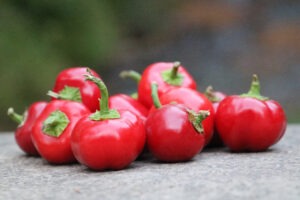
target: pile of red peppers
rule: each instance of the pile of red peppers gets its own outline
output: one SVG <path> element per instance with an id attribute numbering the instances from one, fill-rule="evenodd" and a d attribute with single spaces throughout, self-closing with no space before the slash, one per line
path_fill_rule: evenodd
<path id="1" fill-rule="evenodd" d="M 62 70 L 57 76 L 53 88 L 47 94 L 51 97 L 49 101 L 38 101 L 29 106 L 23 115 L 15 113 L 12 107 L 8 109 L 8 116 L 18 123 L 15 133 L 15 140 L 22 151 L 30 156 L 39 156 L 51 164 L 68 164 L 77 162 L 95 171 L 124 169 L 137 159 L 148 158 L 170 163 L 183 162 L 191 160 L 205 148 L 216 147 L 228 148 L 232 152 L 259 152 L 264 151 L 279 141 L 283 136 L 287 127 L 286 117 L 283 109 L 279 103 L 260 94 L 260 85 L 257 75 L 253 75 L 251 86 L 248 92 L 240 95 L 227 95 L 220 91 L 216 91 L 210 86 L 203 92 L 198 91 L 195 79 L 180 62 L 158 62 L 150 65 L 140 74 L 134 71 L 123 71 L 120 76 L 133 78 L 137 83 L 137 93 L 130 95 L 121 93 L 110 96 L 106 85 L 98 73 L 88 67 L 73 67 Z"/>

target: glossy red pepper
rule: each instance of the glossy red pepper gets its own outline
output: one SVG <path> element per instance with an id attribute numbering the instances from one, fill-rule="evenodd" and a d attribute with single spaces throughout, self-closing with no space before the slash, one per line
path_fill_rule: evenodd
<path id="1" fill-rule="evenodd" d="M 192 77 L 183 66 L 182 67 L 178 61 L 173 63 L 169 62 L 159 62 L 150 65 L 146 68 L 142 74 L 142 76 L 138 86 L 138 100 L 143 104 L 149 109 L 153 104 L 151 96 L 151 83 L 155 81 L 158 85 L 158 93 L 160 97 L 163 93 L 172 88 L 185 87 L 193 89 L 196 89 L 197 86 L 195 81 Z"/>
<path id="2" fill-rule="evenodd" d="M 100 103 L 100 110 L 88 116 L 82 118 L 75 127 L 72 136 L 72 141 L 71 143 L 72 149 L 77 160 L 82 164 L 93 170 L 104 170 L 108 169 L 113 170 L 117 170 L 124 169 L 134 161 L 142 151 L 144 147 L 146 137 L 144 123 L 141 118 L 129 111 L 125 110 L 118 110 L 110 109 L 108 105 L 108 99 L 109 97 L 107 89 L 104 83 L 100 79 L 90 74 L 86 75 L 86 79 L 95 83 L 100 88 L 102 96 Z"/>
<path id="3" fill-rule="evenodd" d="M 225 145 L 229 147 L 230 150 L 234 152 L 249 151 L 264 151 L 281 139 L 284 134 L 286 127 L 286 119 L 284 111 L 279 103 L 266 97 L 261 96 L 260 91 L 260 85 L 257 76 L 254 74 L 251 87 L 248 93 L 240 95 L 234 95 L 226 97 L 223 101 L 220 102 L 216 116 L 216 123 L 217 129 Z"/>
<path id="4" fill-rule="evenodd" d="M 210 141 L 213 135 L 214 119 L 214 110 L 211 102 L 207 99 L 205 95 L 195 90 L 188 88 L 178 87 L 180 88 L 174 88 L 167 91 L 163 94 L 160 97 L 160 101 L 162 105 L 164 105 L 172 103 L 176 103 L 185 105 L 186 107 L 197 112 L 201 110 L 207 110 L 211 113 L 210 114 L 202 123 L 204 131 L 205 141 L 205 145 L 207 145 Z M 153 112 L 154 107 L 152 107 L 149 113 Z"/>
<path id="5" fill-rule="evenodd" d="M 222 92 L 218 91 L 216 91 L 211 87 L 213 86 L 208 86 L 205 92 L 205 96 L 211 101 L 213 105 L 214 111 L 216 113 L 220 102 L 224 99 L 227 95 Z M 208 147 L 223 147 L 224 145 L 217 130 L 216 125 L 214 122 L 214 131 L 213 136 L 211 140 L 208 145 Z"/>
<path id="6" fill-rule="evenodd" d="M 81 102 L 88 108 L 93 112 L 97 110 L 99 106 L 99 99 L 101 95 L 97 87 L 93 83 L 85 81 L 83 76 L 86 72 L 86 67 L 75 67 L 69 68 L 64 70 L 60 72 L 56 78 L 55 84 L 53 88 L 52 93 L 50 90 L 49 95 L 56 99 L 66 99 Z M 95 71 L 91 70 L 94 76 L 101 78 Z"/>
<path id="7" fill-rule="evenodd" d="M 23 115 L 20 115 L 14 112 L 13 108 L 9 108 L 8 111 L 8 116 L 18 123 L 18 126 L 15 132 L 15 140 L 18 145 L 21 149 L 24 152 L 28 155 L 33 156 L 38 156 L 39 154 L 34 145 L 31 138 L 33 125 L 47 104 L 47 102 L 39 101 L 41 102 L 36 102 L 30 105 Z"/>
<path id="8" fill-rule="evenodd" d="M 81 103 L 67 100 L 54 100 L 48 103 L 48 104 L 37 119 L 33 127 L 32 138 L 34 144 L 41 156 L 50 163 L 55 164 L 67 164 L 76 161 L 71 149 L 71 143 L 70 145 L 71 135 L 74 127 L 78 120 L 85 115 L 91 114 L 90 113 L 89 109 Z"/>
<path id="9" fill-rule="evenodd" d="M 125 94 L 117 94 L 110 97 L 109 98 L 109 107 L 113 109 L 122 110 L 127 110 L 135 114 L 145 121 L 148 115 L 148 110 L 145 106 L 135 99 Z"/>
<path id="10" fill-rule="evenodd" d="M 210 113 L 207 111 L 203 111 L 195 112 L 189 109 L 185 106 L 181 104 L 176 104 L 176 103 L 164 105 L 163 106 L 159 103 L 159 99 L 157 94 L 157 85 L 152 85 L 153 91 L 153 97 L 157 110 L 154 110 L 149 116 L 146 122 L 147 146 L 149 150 L 154 156 L 158 160 L 166 162 L 181 162 L 190 160 L 203 149 L 205 142 L 203 131 L 202 122 Z"/>

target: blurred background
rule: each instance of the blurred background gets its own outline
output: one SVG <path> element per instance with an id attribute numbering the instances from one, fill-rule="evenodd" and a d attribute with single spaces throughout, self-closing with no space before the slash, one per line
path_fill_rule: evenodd
<path id="1" fill-rule="evenodd" d="M 121 70 L 132 69 L 141 72 L 149 64 L 160 61 L 180 61 L 194 77 L 197 81 L 199 90 L 203 92 L 208 85 L 228 94 L 238 94 L 248 91 L 253 72 L 259 75 L 262 86 L 262 94 L 280 102 L 286 111 L 289 123 L 300 122 L 300 80 L 300 0 L 279 1 L 275 0 L 246 0 L 242 1 L 234 0 L 187 0 L 183 1 L 175 0 L 153 0 L 149 1 L 131 0 L 124 1 L 118 0 L 67 0 L 63 1 L 29 0 L 25 1 L 13 0 L 1 0 L 0 12 L 0 131 L 12 131 L 17 126 L 6 116 L 7 108 L 13 106 L 17 112 L 22 113 L 26 107 L 35 101 L 49 99 L 46 95 L 47 91 L 53 87 L 56 76 L 62 69 L 75 66 L 88 66 L 97 71 L 106 83 L 111 94 L 120 93 L 130 93 L 136 89 L 134 81 L 120 79 L 118 75 Z"/>

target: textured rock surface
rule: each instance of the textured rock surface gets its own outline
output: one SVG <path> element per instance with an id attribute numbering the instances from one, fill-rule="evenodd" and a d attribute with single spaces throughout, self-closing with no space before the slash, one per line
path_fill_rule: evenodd
<path id="1" fill-rule="evenodd" d="M 174 200 L 179 199 L 243 199 L 280 199 L 298 200 L 300 196 L 300 125 L 289 125 L 286 134 L 282 140 L 268 151 L 260 153 L 231 153 L 224 149 L 209 149 L 201 153 L 191 162 L 175 164 L 162 164 L 150 159 L 134 162 L 128 169 L 119 171 L 93 172 L 78 164 L 67 166 L 56 166 L 50 165 L 41 159 L 24 156 L 15 143 L 13 135 L 9 133 L 0 135 L 0 199 L 87 199 L 170 199 Z"/>

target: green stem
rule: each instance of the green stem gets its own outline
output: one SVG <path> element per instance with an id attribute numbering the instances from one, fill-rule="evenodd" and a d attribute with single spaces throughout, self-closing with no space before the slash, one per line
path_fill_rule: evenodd
<path id="1" fill-rule="evenodd" d="M 170 75 L 171 79 L 173 79 L 177 78 L 178 74 L 178 70 L 181 64 L 180 62 L 176 61 L 173 63 L 173 67 L 171 71 L 171 77 Z"/>
<path id="2" fill-rule="evenodd" d="M 136 81 L 136 82 L 138 85 L 141 79 L 141 74 L 133 70 L 125 70 L 123 71 L 119 74 L 121 78 L 130 78 Z M 138 94 L 139 93 L 135 92 L 130 95 L 130 96 L 135 99 L 138 99 Z"/>
<path id="3" fill-rule="evenodd" d="M 159 98 L 158 91 L 158 84 L 154 82 L 151 84 L 151 94 L 153 101 L 155 107 L 157 108 L 161 108 L 162 106 Z"/>
<path id="4" fill-rule="evenodd" d="M 200 111 L 196 113 L 195 111 L 191 110 L 187 110 L 189 119 L 190 121 L 193 125 L 195 129 L 199 134 L 203 134 L 204 133 L 204 129 L 202 123 L 203 120 L 207 118 L 210 114 L 210 112 L 206 110 L 200 110 Z"/>
<path id="5" fill-rule="evenodd" d="M 204 94 L 211 102 L 216 103 L 214 102 L 218 102 L 220 101 L 220 97 L 219 99 L 215 94 L 212 86 L 210 84 L 206 89 Z"/>
<path id="6" fill-rule="evenodd" d="M 119 74 L 121 78 L 130 78 L 136 81 L 138 85 L 139 81 L 140 83 L 141 78 L 141 74 L 133 70 L 125 70 L 123 71 Z"/>
<path id="7" fill-rule="evenodd" d="M 23 122 L 24 118 L 24 116 L 19 114 L 15 113 L 13 108 L 10 107 L 7 112 L 8 116 L 19 125 Z"/>
<path id="8" fill-rule="evenodd" d="M 250 97 L 258 99 L 264 101 L 264 100 L 268 100 L 270 98 L 262 96 L 260 92 L 260 83 L 257 75 L 255 74 L 253 74 L 251 85 L 249 90 L 248 93 L 246 93 L 239 96 L 244 97 Z"/>
<path id="9" fill-rule="evenodd" d="M 104 82 L 100 79 L 92 75 L 91 71 L 88 67 L 87 70 L 88 74 L 84 75 L 86 80 L 94 82 L 98 87 L 99 88 L 101 93 L 100 104 L 100 111 L 97 111 L 90 116 L 91 119 L 93 120 L 112 119 L 120 118 L 120 115 L 118 111 L 113 109 L 111 109 L 110 110 L 108 101 L 109 99 L 109 94 L 106 86 Z"/>
<path id="10" fill-rule="evenodd" d="M 181 86 L 183 84 L 184 76 L 178 72 L 179 66 L 180 68 L 181 63 L 177 61 L 178 62 L 174 62 L 173 65 L 172 69 L 169 69 L 161 72 L 162 79 L 167 83 L 174 86 Z"/>
<path id="11" fill-rule="evenodd" d="M 60 99 L 60 95 L 57 93 L 50 90 L 47 92 L 47 95 L 51 97 L 56 99 Z"/>

